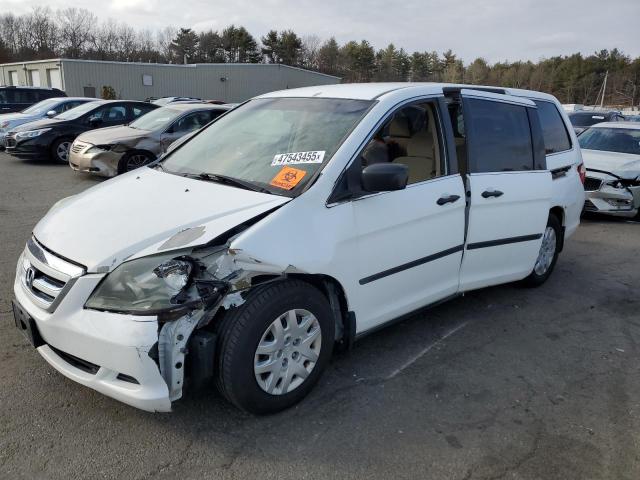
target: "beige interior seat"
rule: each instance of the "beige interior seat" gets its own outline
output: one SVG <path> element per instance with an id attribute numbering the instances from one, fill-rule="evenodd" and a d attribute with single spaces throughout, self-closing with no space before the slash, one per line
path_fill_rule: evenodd
<path id="1" fill-rule="evenodd" d="M 407 165 L 409 169 L 409 184 L 426 180 L 438 176 L 440 172 L 438 167 L 439 163 L 436 145 L 434 140 L 435 136 L 434 124 L 432 112 L 426 108 L 426 120 L 421 128 L 420 127 L 406 143 L 406 149 L 407 155 L 394 159 L 394 163 L 399 163 Z"/>

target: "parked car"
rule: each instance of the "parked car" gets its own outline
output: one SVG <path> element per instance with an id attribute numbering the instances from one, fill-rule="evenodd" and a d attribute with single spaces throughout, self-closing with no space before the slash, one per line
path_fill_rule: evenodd
<path id="1" fill-rule="evenodd" d="M 152 103 L 159 106 L 164 106 L 171 103 L 178 102 L 196 102 L 198 103 L 203 102 L 202 99 L 195 97 L 189 97 L 171 96 L 168 97 L 163 97 L 151 100 L 151 104 Z"/>
<path id="2" fill-rule="evenodd" d="M 4 149 L 4 143 L 6 134 L 13 129 L 21 125 L 37 120 L 47 118 L 51 118 L 70 109 L 90 101 L 94 101 L 96 99 L 84 97 L 63 97 L 55 98 L 45 99 L 19 112 L 14 113 L 0 114 L 0 147 Z"/>
<path id="3" fill-rule="evenodd" d="M 585 211 L 604 213 L 617 216 L 630 217 L 638 216 L 640 205 L 640 124 L 629 122 L 617 122 L 613 123 L 602 123 L 592 126 L 578 137 L 587 171 L 584 185 L 586 192 Z"/>
<path id="4" fill-rule="evenodd" d="M 66 97 L 66 92 L 55 88 L 6 86 L 0 86 L 0 114 L 16 112 L 21 111 L 28 107 L 45 99 L 57 97 Z"/>
<path id="5" fill-rule="evenodd" d="M 6 152 L 18 158 L 31 159 L 50 159 L 63 163 L 68 163 L 70 147 L 76 136 L 91 129 L 122 125 L 131 121 L 159 107 L 150 103 L 135 101 L 109 100 L 100 100 L 85 103 L 49 119 L 40 120 L 28 123 L 18 127 L 9 132 L 5 139 Z"/>
<path id="6" fill-rule="evenodd" d="M 640 115 L 625 115 L 625 121 L 636 122 L 640 122 Z"/>
<path id="7" fill-rule="evenodd" d="M 16 324 L 52 366 L 75 381 L 128 404 L 149 411 L 169 411 L 185 385 L 196 386 L 214 379 L 225 398 L 244 410 L 260 414 L 282 410 L 302 399 L 318 380 L 336 345 L 347 349 L 355 339 L 413 311 L 475 289 L 520 280 L 533 287 L 550 277 L 566 239 L 577 229 L 584 200 L 581 154 L 569 121 L 554 96 L 531 91 L 452 86 L 444 84 L 375 84 L 325 85 L 265 94 L 242 104 L 183 141 L 154 165 L 143 167 L 56 203 L 36 226 L 19 260 L 14 287 Z"/>
<path id="8" fill-rule="evenodd" d="M 576 111 L 568 114 L 576 134 L 580 134 L 589 127 L 598 123 L 624 121 L 625 119 L 621 113 L 617 111 Z"/>
<path id="9" fill-rule="evenodd" d="M 94 130 L 86 132 L 77 137 L 71 147 L 69 161 L 71 168 L 75 170 L 110 177 L 138 168 L 153 161 L 166 151 L 170 144 L 185 135 L 201 128 L 231 107 L 225 106 L 217 106 L 205 104 L 173 104 L 159 108 L 137 119 L 128 125 Z"/>

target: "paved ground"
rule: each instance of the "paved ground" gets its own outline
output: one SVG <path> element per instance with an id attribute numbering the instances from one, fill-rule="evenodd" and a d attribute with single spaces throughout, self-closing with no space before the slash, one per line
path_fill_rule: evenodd
<path id="1" fill-rule="evenodd" d="M 177 403 L 173 414 L 148 414 L 118 403 L 70 381 L 48 366 L 14 328 L 9 310 L 15 262 L 34 224 L 55 200 L 93 186 L 98 181 L 74 174 L 68 167 L 22 162 L 0 155 L 0 478 L 184 478 L 259 478 L 263 479 L 340 478 L 529 479 L 640 479 L 640 307 L 640 224 L 598 219 L 586 220 L 567 246 L 550 281 L 536 291 L 509 286 L 477 291 L 362 340 L 352 353 L 337 356 L 311 396 L 295 409 L 271 417 L 257 418 L 239 413 L 209 389 Z"/>

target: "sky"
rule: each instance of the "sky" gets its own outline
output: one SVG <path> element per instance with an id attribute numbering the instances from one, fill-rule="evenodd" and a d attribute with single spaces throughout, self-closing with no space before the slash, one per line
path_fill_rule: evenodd
<path id="1" fill-rule="evenodd" d="M 493 63 L 506 60 L 534 60 L 578 52 L 590 54 L 597 50 L 618 48 L 634 58 L 640 56 L 640 0 L 370 0 L 363 2 L 350 0 L 109 0 L 0 0 L 0 12 L 26 13 L 36 6 L 49 6 L 54 9 L 73 6 L 90 9 L 101 19 L 110 18 L 127 23 L 137 29 L 158 29 L 168 26 L 192 28 L 196 30 L 221 29 L 230 24 L 244 25 L 257 39 L 271 29 L 292 29 L 301 36 L 316 35 L 323 40 L 333 36 L 341 43 L 351 40 L 369 40 L 377 50 L 391 43 L 408 51 L 444 51 L 450 48 L 467 63 L 480 56 Z"/>

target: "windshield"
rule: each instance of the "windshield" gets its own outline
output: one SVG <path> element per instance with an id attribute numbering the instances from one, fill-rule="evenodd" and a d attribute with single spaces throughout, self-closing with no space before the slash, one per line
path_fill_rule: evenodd
<path id="1" fill-rule="evenodd" d="M 22 113 L 29 114 L 33 114 L 37 115 L 46 113 L 47 111 L 52 110 L 59 104 L 59 100 L 53 99 L 48 99 L 39 102 L 23 110 Z"/>
<path id="2" fill-rule="evenodd" d="M 195 174 L 206 173 L 231 177 L 256 184 L 273 193 L 284 195 L 295 189 L 299 192 L 304 184 L 330 159 L 347 135 L 366 113 L 372 102 L 360 100 L 314 98 L 268 98 L 252 100 L 221 117 L 167 157 L 163 164 L 163 169 L 174 173 Z"/>
<path id="3" fill-rule="evenodd" d="M 607 151 L 638 155 L 640 155 L 640 129 L 606 128 L 592 128 L 587 130 L 582 134 L 578 138 L 581 148 L 595 150 Z"/>
<path id="4" fill-rule="evenodd" d="M 166 126 L 184 112 L 168 107 L 164 107 L 153 110 L 137 119 L 128 126 L 138 129 L 152 131 Z"/>
<path id="5" fill-rule="evenodd" d="M 103 103 L 98 101 L 99 102 L 88 102 L 78 106 L 58 115 L 53 118 L 64 120 L 74 120 L 91 111 Z"/>
<path id="6" fill-rule="evenodd" d="M 598 113 L 590 112 L 588 113 L 575 113 L 569 114 L 569 118 L 573 126 L 581 127 L 585 127 L 595 125 L 593 124 L 601 123 L 606 121 L 606 113 Z"/>

